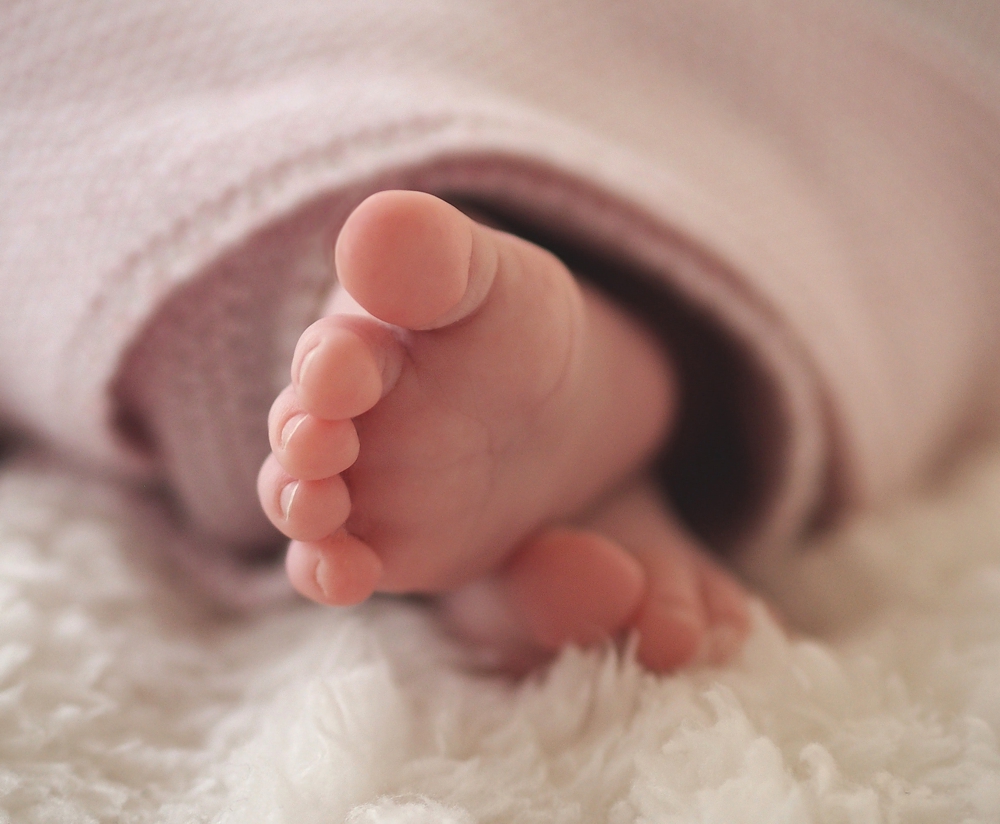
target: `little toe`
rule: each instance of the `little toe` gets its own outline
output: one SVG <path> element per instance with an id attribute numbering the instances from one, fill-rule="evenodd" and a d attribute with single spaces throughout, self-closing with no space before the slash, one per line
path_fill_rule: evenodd
<path id="1" fill-rule="evenodd" d="M 636 617 L 634 626 L 639 632 L 638 658 L 645 666 L 658 671 L 670 671 L 689 664 L 723 664 L 740 650 L 750 631 L 749 597 L 745 588 L 703 548 L 692 544 L 683 531 L 663 535 L 670 542 L 633 549 L 645 569 L 649 584 L 647 595 Z"/>
<path id="2" fill-rule="evenodd" d="M 317 541 L 332 534 L 345 523 L 350 511 L 350 497 L 345 483 L 339 475 L 318 480 L 303 480 L 294 478 L 282 469 L 276 458 L 272 455 L 264 463 L 258 477 L 258 494 L 265 513 L 277 529 L 290 538 L 301 541 Z"/>
<path id="3" fill-rule="evenodd" d="M 321 541 L 313 542 L 293 541 L 289 546 L 286 558 L 286 571 L 292 584 L 300 594 L 320 603 L 332 606 L 347 606 L 362 602 L 374 593 L 382 573 L 382 562 L 369 546 L 343 530 Z"/>
<path id="4" fill-rule="evenodd" d="M 355 417 L 371 409 L 391 386 L 401 366 L 401 348 L 388 330 L 378 324 L 362 318 L 329 315 L 317 321 L 304 331 L 297 344 L 292 363 L 292 384 L 296 401 L 302 410 L 324 420 L 342 420 Z"/>
<path id="5" fill-rule="evenodd" d="M 358 457 L 360 445 L 356 429 L 351 419 L 331 421 L 320 419 L 299 409 L 294 400 L 294 391 L 289 387 L 280 396 L 273 406 L 269 418 L 269 438 L 272 451 L 282 468 L 291 476 L 303 480 L 318 480 L 339 474 L 351 466 Z"/>

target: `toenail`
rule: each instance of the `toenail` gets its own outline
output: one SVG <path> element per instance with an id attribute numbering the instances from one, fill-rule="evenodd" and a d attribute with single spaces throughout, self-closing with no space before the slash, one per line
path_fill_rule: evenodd
<path id="1" fill-rule="evenodd" d="M 328 578 L 327 565 L 325 558 L 321 555 L 317 561 L 314 573 L 314 578 L 317 586 L 326 598 L 329 599 L 330 594 L 324 585 L 324 581 Z"/>
<path id="2" fill-rule="evenodd" d="M 293 382 L 297 385 L 301 384 L 303 377 L 307 370 L 307 366 L 321 346 L 322 341 L 317 339 L 302 356 L 298 363 L 297 371 L 293 376 Z"/>
<path id="3" fill-rule="evenodd" d="M 282 488 L 279 497 L 279 507 L 282 517 L 287 520 L 289 515 L 289 511 L 300 485 L 298 481 L 291 481 Z"/>
<path id="4" fill-rule="evenodd" d="M 284 425 L 281 431 L 280 438 L 280 444 L 281 448 L 285 448 L 294 433 L 307 417 L 304 413 L 300 413 L 291 417 Z"/>

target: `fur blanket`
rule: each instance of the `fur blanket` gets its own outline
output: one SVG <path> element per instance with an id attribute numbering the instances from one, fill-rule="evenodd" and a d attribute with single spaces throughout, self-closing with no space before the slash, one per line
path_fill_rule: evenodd
<path id="1" fill-rule="evenodd" d="M 469 822 L 837 822 L 996 822 L 1000 814 L 1000 450 L 967 465 L 945 488 L 849 526 L 764 578 L 796 629 L 789 640 L 760 608 L 755 632 L 743 655 L 726 668 L 688 671 L 665 678 L 637 667 L 627 647 L 565 652 L 552 665 L 519 682 L 475 671 L 470 654 L 446 638 L 421 604 L 383 599 L 346 611 L 297 604 L 241 622 L 208 614 L 191 602 L 169 572 L 149 562 L 167 542 L 185 540 L 153 504 L 115 487 L 39 460 L 15 459 L 0 467 L 0 822 L 312 822 L 465 824 Z"/>

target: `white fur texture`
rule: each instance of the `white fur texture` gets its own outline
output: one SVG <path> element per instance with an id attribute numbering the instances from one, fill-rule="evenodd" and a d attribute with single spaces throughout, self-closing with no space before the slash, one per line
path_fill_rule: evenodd
<path id="1" fill-rule="evenodd" d="M 244 623 L 205 615 L 153 561 L 161 542 L 183 540 L 154 506 L 116 488 L 41 463 L 15 462 L 0 467 L 0 822 L 348 822 L 352 824 L 470 824 L 474 822 L 725 822 L 873 822 L 926 824 L 1000 822 L 1000 452 L 968 466 L 946 489 L 850 527 L 764 578 L 795 624 L 816 634 L 789 641 L 760 610 L 756 632 L 742 657 L 728 667 L 659 678 L 642 671 L 622 650 L 568 651 L 546 670 L 520 683 L 468 671 L 469 656 L 442 636 L 420 605 L 384 600 L 343 612 L 300 605 Z"/>

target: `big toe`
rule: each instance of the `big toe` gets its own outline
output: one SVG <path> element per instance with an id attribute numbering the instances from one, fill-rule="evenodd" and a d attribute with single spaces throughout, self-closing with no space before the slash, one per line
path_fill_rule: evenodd
<path id="1" fill-rule="evenodd" d="M 473 252 L 475 226 L 471 220 L 454 207 L 431 195 L 412 191 L 383 191 L 371 196 L 356 208 L 343 227 L 336 243 L 335 260 L 339 281 L 361 306 L 380 320 L 408 329 L 430 329 L 461 302 L 468 286 Z"/>
<path id="2" fill-rule="evenodd" d="M 453 628 L 462 636 L 501 652 L 512 651 L 522 658 L 540 659 L 567 644 L 590 646 L 615 637 L 628 623 L 642 600 L 646 582 L 642 566 L 622 548 L 592 531 L 554 527 L 527 541 L 497 573 L 445 598 L 446 613 Z"/>

